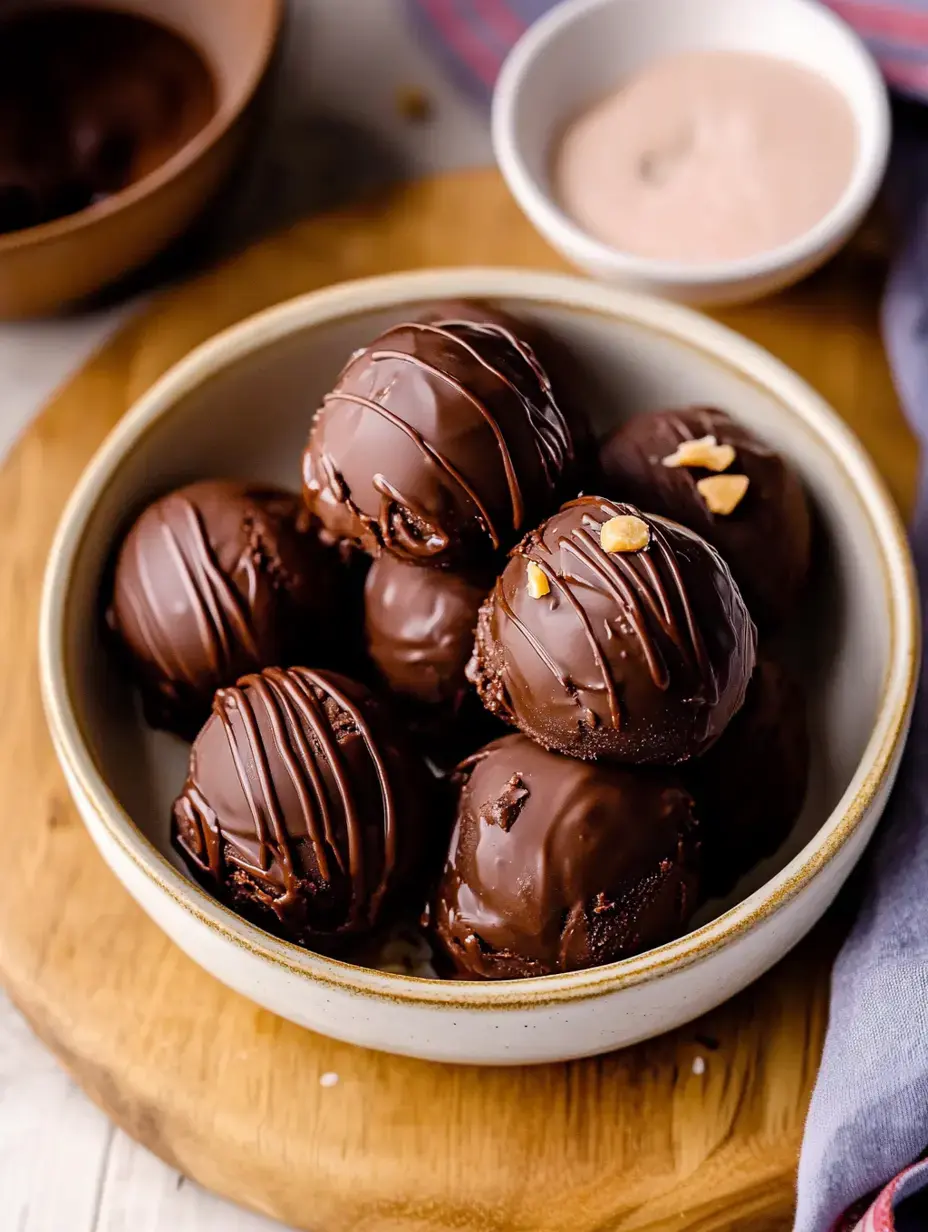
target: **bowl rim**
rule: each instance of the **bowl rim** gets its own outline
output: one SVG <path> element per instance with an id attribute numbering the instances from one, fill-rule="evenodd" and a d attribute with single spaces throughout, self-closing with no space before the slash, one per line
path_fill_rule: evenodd
<path id="1" fill-rule="evenodd" d="M 293 975 L 375 1001 L 469 1010 L 530 1009 L 602 996 L 700 962 L 784 909 L 837 856 L 865 818 L 898 764 L 913 705 L 920 653 L 920 621 L 915 574 L 903 523 L 880 476 L 855 434 L 808 384 L 762 348 L 692 309 L 567 275 L 481 267 L 396 273 L 339 284 L 286 301 L 242 321 L 201 344 L 155 382 L 113 428 L 83 472 L 61 515 L 46 567 L 39 620 L 40 687 L 53 744 L 77 804 L 92 815 L 94 839 L 112 842 L 154 887 L 218 937 Z M 409 303 L 463 298 L 520 300 L 633 323 L 707 356 L 770 395 L 800 428 L 828 449 L 883 549 L 875 572 L 885 590 L 890 622 L 890 656 L 875 724 L 857 767 L 840 800 L 804 848 L 763 886 L 717 918 L 662 946 L 616 963 L 575 972 L 507 981 L 444 981 L 378 971 L 322 956 L 272 936 L 234 914 L 174 868 L 134 824 L 108 786 L 81 731 L 71 695 L 65 648 L 71 578 L 90 518 L 123 459 L 142 443 L 151 427 L 177 410 L 183 397 L 225 367 L 273 342 L 325 323 Z"/>
<path id="2" fill-rule="evenodd" d="M 595 10 L 625 4 L 630 0 L 562 0 L 527 29 L 507 55 L 494 87 L 491 120 L 492 143 L 496 160 L 515 199 L 536 227 L 580 261 L 601 266 L 612 275 L 634 280 L 678 284 L 681 288 L 711 287 L 771 276 L 789 268 L 802 267 L 821 253 L 833 251 L 861 219 L 878 191 L 886 170 L 891 142 L 891 116 L 888 89 L 877 63 L 858 34 L 833 11 L 809 0 L 784 0 L 807 20 L 829 30 L 857 59 L 866 87 L 858 94 L 840 91 L 858 123 L 865 112 L 874 128 L 869 153 L 858 140 L 853 171 L 844 190 L 831 209 L 806 231 L 777 247 L 737 259 L 703 262 L 689 262 L 649 257 L 623 251 L 595 238 L 562 210 L 546 187 L 531 173 L 522 154 L 522 140 L 514 117 L 520 92 L 539 54 L 557 40 L 566 29 Z M 769 10 L 765 0 L 754 0 L 761 10 Z"/>
<path id="3" fill-rule="evenodd" d="M 34 226 L 0 234 L 0 257 L 14 251 L 23 251 L 45 242 L 76 234 L 145 199 L 179 177 L 221 141 L 244 111 L 254 96 L 270 62 L 282 28 L 284 0 L 263 0 L 268 12 L 268 25 L 265 39 L 256 49 L 257 54 L 238 94 L 233 101 L 220 104 L 206 124 L 166 160 L 142 177 L 100 201 L 75 212 Z M 164 27 L 190 43 L 212 71 L 210 55 L 205 47 L 163 19 L 149 17 L 148 20 Z M 119 9 L 118 5 L 95 0 L 97 7 Z"/>

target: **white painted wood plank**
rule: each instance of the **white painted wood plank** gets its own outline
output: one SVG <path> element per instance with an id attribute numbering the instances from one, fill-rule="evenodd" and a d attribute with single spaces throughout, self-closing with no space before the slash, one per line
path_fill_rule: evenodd
<path id="1" fill-rule="evenodd" d="M 0 1232 L 92 1232 L 96 1218 L 108 1148 L 114 1132 L 106 1117 L 88 1101 L 36 1039 L 5 996 L 0 992 Z"/>
<path id="2" fill-rule="evenodd" d="M 283 1232 L 282 1225 L 241 1209 L 207 1192 L 163 1163 L 120 1131 L 116 1131 L 109 1157 L 100 1200 L 99 1212 L 94 1232 Z"/>

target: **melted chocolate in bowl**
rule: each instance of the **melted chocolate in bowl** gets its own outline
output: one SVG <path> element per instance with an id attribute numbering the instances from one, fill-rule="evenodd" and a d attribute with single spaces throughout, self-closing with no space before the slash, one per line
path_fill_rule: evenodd
<path id="1" fill-rule="evenodd" d="M 216 91 L 212 73 L 199 51 L 179 35 L 154 22 L 136 15 L 98 9 L 62 7 L 15 15 L 0 24 L 0 234 L 35 226 L 79 211 L 119 191 L 155 170 L 188 143 L 209 121 L 217 109 Z"/>

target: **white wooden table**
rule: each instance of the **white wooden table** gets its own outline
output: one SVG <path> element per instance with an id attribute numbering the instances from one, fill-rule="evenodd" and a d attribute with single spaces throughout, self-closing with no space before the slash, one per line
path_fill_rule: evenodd
<path id="1" fill-rule="evenodd" d="M 0 991 L 0 1232 L 268 1232 L 277 1226 L 206 1193 L 117 1130 L 66 1077 Z M 492 161 L 485 114 L 459 97 L 405 27 L 400 0 L 290 0 L 293 8 L 284 78 L 293 94 L 369 129 L 400 157 L 411 176 Z M 0 459 L 52 392 L 134 310 L 132 304 L 56 322 L 0 326 Z M 395 106 L 399 89 L 421 87 L 435 109 L 428 124 L 410 124 Z"/>

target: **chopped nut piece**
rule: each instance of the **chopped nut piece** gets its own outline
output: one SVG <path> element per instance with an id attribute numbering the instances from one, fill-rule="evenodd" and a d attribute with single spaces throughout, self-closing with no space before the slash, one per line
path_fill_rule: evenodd
<path id="1" fill-rule="evenodd" d="M 648 546 L 650 535 L 647 523 L 641 518 L 631 515 L 620 515 L 612 518 L 601 526 L 600 535 L 601 546 L 609 553 L 618 553 L 635 552 Z"/>
<path id="2" fill-rule="evenodd" d="M 708 476 L 698 481 L 696 485 L 708 508 L 713 514 L 726 515 L 731 514 L 744 497 L 749 485 L 749 480 L 747 476 L 735 474 Z"/>
<path id="3" fill-rule="evenodd" d="M 533 561 L 529 561 L 527 566 L 528 590 L 531 597 L 537 599 L 550 593 L 550 586 L 548 578 L 542 569 Z"/>
<path id="4" fill-rule="evenodd" d="M 708 435 L 701 438 L 680 442 L 675 452 L 662 458 L 662 465 L 668 468 L 689 467 L 706 469 L 716 472 L 724 471 L 734 462 L 736 454 L 732 445 L 718 443 L 715 435 Z"/>
<path id="5" fill-rule="evenodd" d="M 434 109 L 431 99 L 420 87 L 413 85 L 404 85 L 397 90 L 396 99 L 397 110 L 404 119 L 412 123 L 423 123 L 428 121 L 432 118 Z"/>

